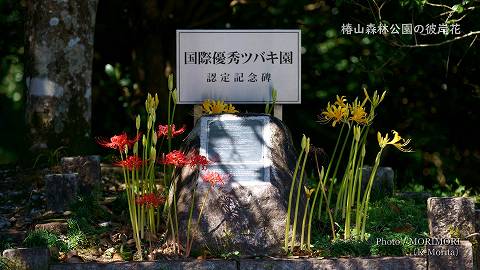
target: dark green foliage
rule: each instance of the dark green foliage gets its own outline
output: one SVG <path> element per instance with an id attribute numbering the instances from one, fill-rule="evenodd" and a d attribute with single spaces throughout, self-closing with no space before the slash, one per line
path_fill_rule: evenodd
<path id="1" fill-rule="evenodd" d="M 115 249 L 118 250 L 118 251 L 123 260 L 128 261 L 132 260 L 133 258 L 134 251 L 133 251 L 129 248 L 125 246 L 122 245 L 118 248 Z"/>
<path id="2" fill-rule="evenodd" d="M 25 131 L 24 123 L 23 108 L 25 99 L 24 69 L 23 61 L 24 59 L 24 27 L 23 23 L 25 18 L 24 9 L 22 6 L 23 1 L 11 0 L 0 0 L 0 31 L 1 35 L 0 42 L 0 130 L 5 131 L 0 133 L 0 164 L 15 162 L 25 150 L 22 133 Z"/>
<path id="3" fill-rule="evenodd" d="M 413 255 L 419 249 L 423 247 L 417 246 L 413 244 L 414 238 L 424 237 L 426 236 L 422 236 L 408 233 L 382 233 L 378 234 L 374 234 L 369 242 L 372 244 L 370 249 L 371 255 L 384 256 L 396 256 Z M 382 239 L 388 243 L 394 243 L 392 244 L 382 244 Z"/>
<path id="4" fill-rule="evenodd" d="M 330 250 L 330 256 L 334 257 L 347 256 L 366 256 L 370 255 L 370 248 L 371 246 L 368 241 L 345 240 L 339 239 L 331 243 Z"/>
<path id="5" fill-rule="evenodd" d="M 68 222 L 68 232 L 66 242 L 67 245 L 69 250 L 73 250 L 81 247 L 85 247 L 88 243 L 87 235 L 85 234 L 84 230 L 86 229 L 90 229 L 91 231 L 91 226 L 87 226 L 90 225 L 85 223 L 80 223 L 75 219 L 69 219 Z M 80 226 L 80 224 L 82 225 L 84 226 Z"/>
<path id="6" fill-rule="evenodd" d="M 105 219 L 109 218 L 109 214 L 102 208 L 98 202 L 98 195 L 94 193 L 90 194 L 86 194 L 78 196 L 77 200 L 71 204 L 71 209 L 74 215 L 78 219 L 84 219 L 88 221 L 95 221 L 101 219 Z"/>
<path id="7" fill-rule="evenodd" d="M 27 235 L 23 243 L 27 247 L 33 248 L 38 247 L 50 248 L 55 247 L 62 251 L 68 251 L 68 247 L 65 242 L 60 239 L 58 235 L 52 232 L 46 230 L 40 229 L 42 230 L 38 230 L 30 231 Z"/>
<path id="8" fill-rule="evenodd" d="M 454 197 L 471 196 L 475 196 L 472 188 L 467 188 L 465 184 L 461 182 L 459 178 L 455 178 L 452 182 L 448 183 L 441 187 L 439 184 L 434 184 L 431 188 L 427 188 L 423 185 L 414 183 L 408 185 L 401 191 L 414 192 L 425 192 L 430 194 L 435 197 Z"/>
<path id="9" fill-rule="evenodd" d="M 84 247 L 93 243 L 96 235 L 106 232 L 109 228 L 99 227 L 95 225 L 101 220 L 110 220 L 110 215 L 106 210 L 102 208 L 97 199 L 99 197 L 95 194 L 87 194 L 78 197 L 76 201 L 71 206 L 73 217 L 68 220 L 68 225 L 67 244 L 72 249 L 79 247 Z"/>
<path id="10" fill-rule="evenodd" d="M 412 234 L 420 234 L 428 231 L 428 226 L 426 210 L 426 202 L 415 204 L 415 202 L 411 200 L 405 200 L 392 197 L 394 198 L 386 198 L 380 201 L 372 203 L 372 204 L 369 210 L 369 216 L 366 229 L 369 232 L 389 233 L 397 231 L 408 231 Z"/>
<path id="11" fill-rule="evenodd" d="M 0 237 L 0 255 L 2 251 L 6 249 L 12 248 L 15 246 L 12 243 L 11 239 L 2 237 Z"/>
<path id="12" fill-rule="evenodd" d="M 94 241 L 95 235 L 103 233 L 108 229 L 94 226 L 95 222 L 109 216 L 104 209 L 101 208 L 96 199 L 96 195 L 90 194 L 78 198 L 71 206 L 73 217 L 67 220 L 68 226 L 67 234 L 62 239 L 56 233 L 45 230 L 37 230 L 29 232 L 24 242 L 25 247 L 56 247 L 61 251 L 67 251 L 87 247 Z"/>
<path id="13" fill-rule="evenodd" d="M 369 217 L 367 221 L 366 230 L 368 237 L 367 241 L 346 240 L 340 239 L 332 242 L 331 237 L 327 236 L 321 231 L 314 231 L 314 249 L 319 251 L 322 256 L 329 256 L 333 257 L 346 256 L 369 256 L 373 255 L 384 256 L 398 256 L 411 255 L 418 251 L 423 247 L 413 245 L 413 240 L 415 239 L 428 237 L 428 225 L 426 213 L 426 202 L 416 202 L 412 200 L 405 200 L 394 197 L 392 198 L 386 198 L 371 204 L 369 212 Z M 338 234 L 342 234 L 342 230 L 339 230 Z M 328 227 L 323 230 L 328 232 Z"/>
<path id="14" fill-rule="evenodd" d="M 66 147 L 57 147 L 59 148 L 53 150 L 47 149 L 43 151 L 37 155 L 33 164 L 33 168 L 42 167 L 50 167 L 55 166 L 59 164 L 62 157 L 67 155 L 65 151 Z"/>

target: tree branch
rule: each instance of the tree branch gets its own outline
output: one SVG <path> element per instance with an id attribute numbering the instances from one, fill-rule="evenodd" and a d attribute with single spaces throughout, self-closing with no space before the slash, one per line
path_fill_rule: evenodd
<path id="1" fill-rule="evenodd" d="M 480 31 L 472 31 L 470 33 L 447 40 L 438 43 L 422 44 L 416 44 L 412 45 L 404 44 L 400 44 L 396 42 L 391 41 L 392 44 L 399 47 L 408 48 L 430 47 L 433 47 L 440 46 L 454 42 L 471 36 L 475 36 L 480 35 Z"/>
<path id="2" fill-rule="evenodd" d="M 445 8 L 452 10 L 453 10 L 452 7 L 445 5 L 441 4 L 431 3 L 427 1 L 426 3 L 425 1 L 425 4 L 436 7 L 440 7 Z"/>

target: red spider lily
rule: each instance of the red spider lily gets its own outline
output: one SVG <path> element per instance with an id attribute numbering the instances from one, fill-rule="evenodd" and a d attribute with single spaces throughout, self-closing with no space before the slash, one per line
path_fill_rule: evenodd
<path id="1" fill-rule="evenodd" d="M 193 167 L 196 166 L 201 166 L 203 170 L 205 170 L 207 165 L 209 165 L 211 162 L 204 156 L 198 154 L 194 154 L 196 155 L 191 156 L 188 161 L 188 164 Z"/>
<path id="2" fill-rule="evenodd" d="M 149 207 L 153 207 L 157 208 L 157 207 L 165 202 L 165 198 L 162 196 L 157 196 L 153 193 L 147 193 L 149 194 L 145 194 L 139 197 L 135 200 L 136 204 L 141 205 L 145 205 Z"/>
<path id="3" fill-rule="evenodd" d="M 123 167 L 128 169 L 131 170 L 134 168 L 137 169 L 142 165 L 143 161 L 138 156 L 134 155 L 133 156 L 129 156 L 124 160 L 119 161 L 115 163 L 114 164 L 114 165 Z"/>
<path id="4" fill-rule="evenodd" d="M 168 165 L 173 165 L 178 167 L 183 166 L 187 164 L 189 164 L 189 162 L 185 154 L 180 151 L 176 150 L 175 150 L 165 155 L 165 156 L 160 162 L 160 163 Z"/>
<path id="5" fill-rule="evenodd" d="M 204 182 L 209 183 L 210 183 L 211 187 L 214 187 L 216 184 L 221 185 L 225 184 L 225 181 L 229 179 L 230 177 L 230 176 L 225 174 L 221 174 L 217 172 L 213 172 L 209 171 L 209 172 L 202 174 L 202 176 L 201 176 Z"/>
<path id="6" fill-rule="evenodd" d="M 138 133 L 137 136 L 129 140 L 126 133 L 124 132 L 118 135 L 115 135 L 109 139 L 104 138 L 100 137 L 96 139 L 97 143 L 106 148 L 118 149 L 122 152 L 124 150 L 126 145 L 130 147 L 141 138 L 141 133 Z"/>
<path id="7" fill-rule="evenodd" d="M 159 125 L 157 131 L 157 137 L 166 136 L 168 136 L 168 125 Z M 181 129 L 176 130 L 175 124 L 172 124 L 171 127 L 171 134 L 172 138 L 181 134 L 185 131 L 186 127 L 184 124 Z"/>

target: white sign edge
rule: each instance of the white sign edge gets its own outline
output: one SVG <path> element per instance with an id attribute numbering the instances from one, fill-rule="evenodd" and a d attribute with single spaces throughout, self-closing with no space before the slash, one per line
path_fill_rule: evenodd
<path id="1" fill-rule="evenodd" d="M 288 33 L 290 32 L 298 34 L 298 100 L 289 102 L 277 102 L 278 105 L 285 104 L 301 104 L 302 99 L 301 78 L 301 40 L 301 29 L 210 29 L 176 29 L 176 76 L 180 76 L 180 65 L 177 63 L 180 63 L 180 49 L 179 45 L 180 33 L 186 32 L 199 33 L 208 33 L 215 32 L 219 33 L 226 32 L 234 32 L 243 33 L 247 32 L 252 33 L 273 32 L 284 33 Z M 194 105 L 203 103 L 203 101 L 180 101 L 180 91 L 181 91 L 178 78 L 176 81 L 176 88 L 178 92 L 178 100 L 177 104 L 187 105 L 192 104 Z M 251 102 L 231 103 L 234 104 L 265 104 L 265 101 L 253 101 Z"/>

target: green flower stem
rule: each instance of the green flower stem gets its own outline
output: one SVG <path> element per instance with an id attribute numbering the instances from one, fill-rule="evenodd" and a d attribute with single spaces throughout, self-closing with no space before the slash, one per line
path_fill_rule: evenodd
<path id="1" fill-rule="evenodd" d="M 326 211 L 329 217 L 331 228 L 332 235 L 332 239 L 335 240 L 336 238 L 335 228 L 334 223 L 334 219 L 332 215 L 332 212 L 330 208 L 330 201 L 328 200 L 326 200 Z M 322 171 L 320 171 L 318 163 L 318 159 L 316 153 L 315 155 L 315 160 L 318 177 L 321 178 L 323 177 L 323 168 L 322 166 Z M 323 186 L 322 184 L 322 192 L 325 197 L 326 197 L 325 188 L 324 184 Z M 310 240 L 308 240 L 308 241 L 310 245 Z M 310 238 L 310 234 L 309 232 L 309 236 Z"/>
<path id="2" fill-rule="evenodd" d="M 350 186 L 350 176 L 349 178 L 350 169 L 352 166 L 352 162 L 354 158 L 355 150 L 355 141 L 356 143 L 355 134 L 355 130 L 354 132 L 350 147 L 350 151 L 347 165 L 342 181 L 342 185 L 343 191 L 341 199 L 342 218 L 346 218 L 346 214 L 348 195 L 348 190 Z"/>
<path id="3" fill-rule="evenodd" d="M 173 200 L 174 204 L 173 205 L 173 209 L 175 221 L 175 227 L 176 231 L 177 243 L 181 243 L 179 241 L 179 227 L 178 222 L 177 207 L 176 195 L 176 191 L 174 191 L 173 196 Z"/>
<path id="4" fill-rule="evenodd" d="M 199 226 L 201 219 L 201 217 L 203 213 L 204 208 L 208 199 L 208 198 L 210 191 L 211 188 L 208 188 L 206 192 L 205 190 L 205 193 L 200 210 L 199 215 L 198 217 L 196 226 Z"/>
<path id="5" fill-rule="evenodd" d="M 324 177 L 321 177 L 323 178 L 318 180 L 326 182 L 326 178 L 327 180 L 333 161 L 335 158 L 342 134 L 344 129 L 345 123 L 343 123 L 340 130 L 336 143 L 334 148 L 333 153 L 328 165 L 327 170 Z M 312 206 L 310 211 L 309 220 L 312 220 L 313 216 L 313 212 L 314 212 L 319 189 L 317 188 L 315 192 L 314 197 L 312 202 Z M 323 194 L 321 194 L 319 205 L 318 216 L 318 221 L 319 219 L 320 221 L 322 208 Z M 327 197 L 324 198 L 327 200 Z"/>
<path id="6" fill-rule="evenodd" d="M 360 149 L 359 159 L 355 167 L 354 175 L 353 179 L 354 181 L 354 185 L 352 191 L 351 205 L 355 204 L 355 199 L 356 197 L 355 226 L 355 239 L 359 239 L 360 234 L 360 230 L 359 226 L 360 224 L 359 215 L 361 215 L 361 198 L 362 176 L 362 170 L 364 162 L 365 154 L 366 154 L 365 149 L 366 141 L 367 133 L 368 135 L 369 126 L 363 126 L 362 129 L 360 141 L 358 149 Z"/>
<path id="7" fill-rule="evenodd" d="M 168 221 L 167 221 L 170 225 L 170 229 L 172 233 L 172 240 L 174 243 L 176 238 L 175 235 L 175 231 L 174 227 L 173 220 L 171 213 L 171 211 L 168 212 L 168 218 L 167 216 Z M 174 249 L 174 253 L 175 252 L 177 248 L 175 245 Z M 168 208 L 171 208 L 171 205 L 169 205 L 170 207 Z M 179 250 L 178 251 L 179 253 Z"/>
<path id="8" fill-rule="evenodd" d="M 343 143 L 338 159 L 337 158 L 337 163 L 334 170 L 332 177 L 330 179 L 330 184 L 328 192 L 328 197 L 327 199 L 330 203 L 333 192 L 333 186 L 335 182 L 336 184 L 336 177 L 338 170 L 340 164 L 343 157 L 344 150 L 350 134 L 351 128 L 350 124 L 346 135 L 344 139 L 343 138 Z M 335 216 L 337 216 L 337 213 L 338 205 L 336 205 L 335 212 Z M 339 198 L 340 196 L 340 190 L 338 196 Z"/>
<path id="9" fill-rule="evenodd" d="M 361 194 L 363 174 L 363 168 L 364 160 L 366 153 L 366 148 L 365 150 L 366 144 L 366 138 L 368 133 L 369 127 L 368 125 L 365 129 L 365 133 L 362 135 L 361 144 L 361 153 L 360 158 L 355 174 L 355 179 L 358 187 L 354 187 L 354 192 L 356 192 L 356 206 L 355 231 L 356 233 L 355 238 L 356 240 L 360 239 L 360 221 L 359 216 L 361 216 Z"/>
<path id="10" fill-rule="evenodd" d="M 343 178 L 342 180 L 338 191 L 337 198 L 335 208 L 335 217 L 338 217 L 338 211 L 340 211 L 341 207 L 342 198 L 343 198 L 345 190 L 345 182 Z"/>
<path id="11" fill-rule="evenodd" d="M 129 181 L 129 176 L 124 167 L 122 167 L 123 174 L 125 182 L 127 197 L 127 201 L 128 203 L 130 220 L 132 225 L 133 233 L 134 240 L 136 245 L 137 251 L 140 255 L 141 257 L 141 246 L 139 237 L 138 233 L 138 229 L 136 217 L 136 211 L 134 211 L 135 207 L 135 200 L 134 196 L 132 201 L 131 187 Z M 123 153 L 120 149 L 120 156 L 122 161 L 124 160 Z"/>
<path id="12" fill-rule="evenodd" d="M 170 89 L 168 98 L 167 119 L 167 125 L 168 131 L 167 135 L 168 141 L 168 152 L 172 151 L 171 150 L 172 135 L 171 116 L 171 106 L 172 92 Z"/>
<path id="13" fill-rule="evenodd" d="M 309 196 L 308 196 L 302 221 L 301 237 L 300 248 L 302 250 L 304 250 L 304 238 L 306 222 L 307 215 L 309 206 L 310 198 Z M 311 249 L 310 248 L 310 245 L 307 245 L 307 250 Z M 308 237 L 308 241 L 309 239 L 310 237 L 309 235 Z M 308 244 L 309 244 L 309 241 L 308 242 Z"/>
<path id="14" fill-rule="evenodd" d="M 365 227 L 367 218 L 368 210 L 368 206 L 370 197 L 370 193 L 372 188 L 374 179 L 376 175 L 379 165 L 383 148 L 381 148 L 377 155 L 375 160 L 375 164 L 371 172 L 368 184 L 366 189 L 365 192 L 362 204 L 363 216 L 362 226 L 361 235 L 360 233 L 361 240 L 365 240 Z"/>
<path id="15" fill-rule="evenodd" d="M 345 224 L 345 239 L 350 239 L 350 223 L 352 215 L 352 210 L 354 206 L 355 201 L 355 197 L 357 190 L 356 190 L 358 179 L 358 168 L 363 166 L 363 157 L 362 159 L 363 153 L 358 149 L 363 149 L 364 137 L 366 137 L 361 135 L 365 133 L 365 127 L 362 127 L 358 132 L 355 138 L 355 142 L 353 159 L 351 165 L 349 169 L 349 175 L 348 173 L 349 181 L 347 199 L 346 217 Z"/>
<path id="16" fill-rule="evenodd" d="M 292 177 L 292 181 L 290 189 L 289 196 L 287 211 L 285 229 L 285 239 L 284 248 L 287 253 L 288 249 L 289 236 L 290 222 L 291 208 L 292 206 L 293 192 L 295 185 L 298 171 L 303 154 L 303 147 L 302 150 L 297 161 L 294 172 Z"/>
<path id="17" fill-rule="evenodd" d="M 363 135 L 362 136 L 361 142 L 362 152 L 360 161 L 358 166 L 357 167 L 357 177 L 359 182 L 357 196 L 357 206 L 360 205 L 361 197 L 360 199 L 361 188 L 362 178 L 363 170 L 362 172 L 364 161 L 364 160 L 366 153 L 366 139 L 368 134 L 369 128 L 369 126 L 367 126 Z"/>
<path id="18" fill-rule="evenodd" d="M 302 167 L 297 188 L 297 193 L 295 209 L 294 216 L 292 232 L 292 237 L 291 244 L 292 252 L 295 246 L 297 220 L 298 214 L 298 210 L 300 202 L 301 189 L 302 185 L 305 167 L 309 151 L 309 148 L 310 140 L 308 137 L 306 140 L 306 146 L 304 149 L 305 155 L 303 161 Z"/>
<path id="19" fill-rule="evenodd" d="M 195 196 L 196 189 L 194 189 L 192 195 L 191 204 L 189 212 L 189 215 L 187 223 L 187 227 L 186 244 L 186 248 L 185 257 L 188 257 L 190 252 L 191 246 L 190 240 L 191 228 L 191 221 L 192 219 L 194 206 Z"/>

